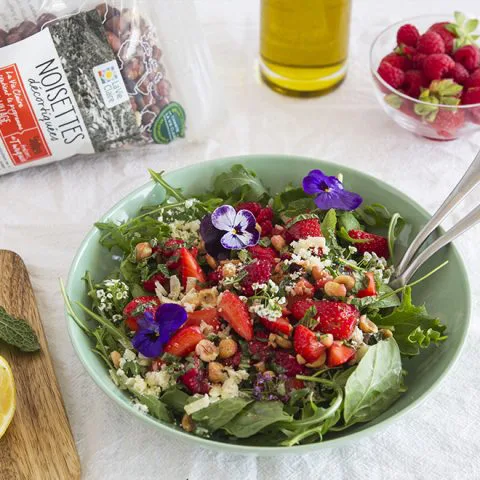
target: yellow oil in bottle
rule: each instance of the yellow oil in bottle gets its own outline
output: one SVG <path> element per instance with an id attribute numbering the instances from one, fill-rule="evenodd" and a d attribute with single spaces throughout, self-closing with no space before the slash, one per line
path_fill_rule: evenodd
<path id="1" fill-rule="evenodd" d="M 345 77 L 348 48 L 351 0 L 261 0 L 260 72 L 264 81 L 273 89 L 283 94 L 299 96 L 315 96 L 328 92 L 340 84 Z"/>

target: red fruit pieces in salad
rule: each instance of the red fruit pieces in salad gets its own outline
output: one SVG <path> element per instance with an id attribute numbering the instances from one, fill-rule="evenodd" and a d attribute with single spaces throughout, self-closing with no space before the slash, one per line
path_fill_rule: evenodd
<path id="1" fill-rule="evenodd" d="M 339 366 L 344 364 L 352 359 L 356 353 L 355 349 L 352 348 L 345 345 L 340 342 L 335 341 L 328 350 L 327 355 L 327 366 L 331 368 Z"/>
<path id="2" fill-rule="evenodd" d="M 374 274 L 373 272 L 367 272 L 365 275 L 366 278 L 368 283 L 366 287 L 357 293 L 357 297 L 362 298 L 369 296 L 376 296 L 377 294 L 376 290 L 376 286 Z"/>
<path id="3" fill-rule="evenodd" d="M 289 320 L 283 317 L 274 320 L 270 320 L 266 318 L 259 317 L 260 323 L 268 330 L 272 332 L 277 333 L 283 334 L 287 336 L 291 335 L 293 328 Z"/>
<path id="4" fill-rule="evenodd" d="M 253 338 L 253 325 L 247 305 L 235 294 L 227 290 L 228 291 L 223 292 L 218 306 L 218 310 L 220 315 L 232 328 L 236 333 L 247 341 L 251 341 Z"/>
<path id="5" fill-rule="evenodd" d="M 290 306 L 289 308 L 292 314 L 295 319 L 300 320 L 304 317 L 309 308 L 311 308 L 315 304 L 313 299 L 309 297 L 303 296 L 295 296 L 290 298 L 289 301 Z"/>
<path id="6" fill-rule="evenodd" d="M 206 308 L 208 309 L 198 310 L 193 312 L 189 312 L 188 315 L 187 320 L 183 326 L 200 326 L 203 322 L 207 325 L 211 326 L 215 332 L 221 329 L 221 323 L 219 319 L 219 315 L 216 308 Z"/>
<path id="7" fill-rule="evenodd" d="M 420 34 L 417 28 L 413 25 L 409 24 L 405 24 L 400 27 L 397 33 L 397 45 L 406 45 L 412 47 L 416 47 L 419 37 L 420 39 Z"/>
<path id="8" fill-rule="evenodd" d="M 283 350 L 276 349 L 274 353 L 273 361 L 277 366 L 281 368 L 283 373 L 288 377 L 294 377 L 297 375 L 305 374 L 306 370 L 304 366 L 299 364 L 294 356 Z"/>
<path id="9" fill-rule="evenodd" d="M 123 315 L 127 326 L 131 331 L 137 331 L 138 329 L 137 319 L 142 316 L 144 312 L 148 311 L 154 313 L 160 304 L 160 300 L 155 296 L 141 296 L 134 299 L 128 303 L 125 307 L 123 311 Z"/>
<path id="10" fill-rule="evenodd" d="M 258 259 L 256 261 L 250 264 L 245 267 L 246 276 L 241 280 L 242 291 L 244 295 L 249 296 L 254 295 L 255 291 L 253 287 L 254 284 L 264 284 L 268 282 L 271 276 L 272 265 L 270 261 L 266 260 Z"/>
<path id="11" fill-rule="evenodd" d="M 275 250 L 270 247 L 263 247 L 259 245 L 252 246 L 247 249 L 253 258 L 269 261 L 272 265 L 276 263 L 277 253 Z"/>
<path id="12" fill-rule="evenodd" d="M 313 331 L 303 325 L 298 325 L 295 329 L 293 340 L 294 340 L 294 350 L 305 359 L 308 363 L 312 363 L 319 359 L 326 349 L 326 348 L 318 339 Z"/>
<path id="13" fill-rule="evenodd" d="M 204 394 L 208 393 L 210 389 L 210 385 L 206 377 L 205 370 L 194 367 L 189 369 L 186 373 L 179 377 L 180 381 L 189 389 L 192 394 Z"/>
<path id="14" fill-rule="evenodd" d="M 162 286 L 166 286 L 169 282 L 167 277 L 160 273 L 156 273 L 151 277 L 147 280 L 143 282 L 143 288 L 149 292 L 154 292 L 156 288 L 156 283 L 159 282 Z"/>
<path id="15" fill-rule="evenodd" d="M 237 210 L 235 211 L 243 210 L 247 210 L 249 211 L 257 218 L 262 209 L 262 205 L 256 202 L 244 202 L 237 204 L 235 208 Z"/>
<path id="16" fill-rule="evenodd" d="M 188 327 L 183 327 L 175 333 L 165 346 L 164 351 L 172 355 L 180 357 L 185 357 L 195 350 L 196 345 L 205 338 L 198 326 L 186 326 Z"/>
<path id="17" fill-rule="evenodd" d="M 288 232 L 291 237 L 295 240 L 305 239 L 309 237 L 318 237 L 322 236 L 321 227 L 318 219 L 314 218 L 309 219 L 304 219 L 296 222 L 288 228 Z"/>
<path id="18" fill-rule="evenodd" d="M 353 305 L 335 301 L 322 300 L 314 303 L 317 310 L 317 316 L 318 324 L 314 330 L 324 333 L 329 333 L 333 335 L 335 339 L 341 340 L 348 339 L 351 337 L 360 317 L 360 313 L 356 306 Z"/>
<path id="19" fill-rule="evenodd" d="M 180 248 L 180 264 L 179 266 L 182 278 L 182 284 L 185 289 L 187 284 L 188 278 L 195 278 L 200 283 L 206 283 L 206 277 L 203 271 L 195 258 L 189 250 L 184 247 Z"/>
<path id="20" fill-rule="evenodd" d="M 362 254 L 366 252 L 375 253 L 380 257 L 387 259 L 389 258 L 388 242 L 386 238 L 375 234 L 363 231 L 357 230 L 350 230 L 348 233 L 351 238 L 358 240 L 368 240 L 365 242 L 360 243 L 355 243 L 355 247 L 357 248 L 358 252 Z"/>

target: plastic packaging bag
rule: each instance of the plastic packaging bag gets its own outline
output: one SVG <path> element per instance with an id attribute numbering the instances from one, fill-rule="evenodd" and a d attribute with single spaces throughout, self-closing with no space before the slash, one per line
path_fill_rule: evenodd
<path id="1" fill-rule="evenodd" d="M 0 175 L 19 169 L 65 159 L 77 154 L 90 154 L 127 146 L 136 147 L 151 143 L 167 143 L 180 136 L 193 140 L 201 139 L 218 117 L 222 102 L 214 77 L 209 52 L 196 21 L 192 1 L 112 0 L 108 2 L 64 0 L 0 0 L 0 133 Z"/>

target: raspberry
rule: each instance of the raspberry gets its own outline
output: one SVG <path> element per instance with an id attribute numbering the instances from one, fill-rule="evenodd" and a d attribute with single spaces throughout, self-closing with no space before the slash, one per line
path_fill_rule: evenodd
<path id="1" fill-rule="evenodd" d="M 409 70 L 412 66 L 412 62 L 411 61 L 408 57 L 399 55 L 395 53 L 390 53 L 390 54 L 383 58 L 381 62 L 386 62 L 393 66 L 394 67 L 401 69 L 403 71 Z"/>
<path id="2" fill-rule="evenodd" d="M 418 52 L 412 56 L 412 60 L 413 68 L 416 69 L 423 69 L 423 65 L 424 61 L 427 57 L 427 55 L 422 53 L 418 53 Z"/>
<path id="3" fill-rule="evenodd" d="M 256 332 L 253 340 L 248 343 L 248 349 L 254 360 L 265 361 L 269 356 L 273 349 L 268 345 L 268 339 L 269 333 L 260 331 Z"/>
<path id="4" fill-rule="evenodd" d="M 250 264 L 245 267 L 245 271 L 247 272 L 247 276 L 241 282 L 243 294 L 247 296 L 251 296 L 255 293 L 252 285 L 256 283 L 261 284 L 267 283 L 270 278 L 271 272 L 271 263 L 266 260 L 256 260 L 255 262 Z"/>
<path id="5" fill-rule="evenodd" d="M 467 88 L 480 87 L 480 68 L 477 68 L 470 76 L 465 82 L 464 85 Z"/>
<path id="6" fill-rule="evenodd" d="M 398 89 L 403 84 L 405 75 L 403 71 L 387 62 L 382 62 L 379 67 L 377 71 L 379 75 L 387 84 L 396 89 Z"/>
<path id="7" fill-rule="evenodd" d="M 464 122 L 464 114 L 463 110 L 459 109 L 455 110 L 440 109 L 437 114 L 433 123 L 433 125 L 439 135 L 448 138 L 454 137 L 458 129 L 463 126 Z"/>
<path id="8" fill-rule="evenodd" d="M 297 362 L 294 356 L 285 351 L 277 350 L 275 352 L 274 363 L 282 369 L 284 374 L 288 377 L 294 377 L 305 373 L 305 367 Z"/>
<path id="9" fill-rule="evenodd" d="M 194 394 L 198 393 L 202 394 L 206 394 L 210 390 L 210 386 L 207 379 L 204 371 L 196 368 L 192 368 L 180 377 L 180 381 Z"/>
<path id="10" fill-rule="evenodd" d="M 447 75 L 453 79 L 457 84 L 464 85 L 465 83 L 469 78 L 469 73 L 462 64 L 461 64 L 457 62 L 456 61 L 455 66 L 452 70 L 449 71 Z"/>
<path id="11" fill-rule="evenodd" d="M 166 286 L 169 281 L 165 276 L 160 273 L 156 273 L 158 274 L 155 274 L 147 280 L 143 282 L 143 288 L 148 291 L 150 292 L 154 292 L 156 287 L 156 282 L 159 282 L 161 285 Z"/>
<path id="12" fill-rule="evenodd" d="M 255 202 L 242 202 L 244 203 L 240 203 L 236 206 L 236 210 L 238 211 L 242 209 L 250 211 L 256 218 L 262 209 L 262 207 L 259 203 Z"/>
<path id="13" fill-rule="evenodd" d="M 428 55 L 435 54 L 440 54 L 445 53 L 445 44 L 441 36 L 437 33 L 433 31 L 428 31 L 419 38 L 417 46 L 417 51 Z"/>
<path id="14" fill-rule="evenodd" d="M 242 357 L 242 353 L 241 349 L 238 349 L 236 353 L 232 356 L 228 358 L 224 359 L 221 360 L 221 363 L 226 366 L 235 368 L 239 366 Z"/>
<path id="15" fill-rule="evenodd" d="M 411 47 L 415 47 L 420 37 L 420 35 L 416 27 L 410 24 L 405 24 L 398 29 L 397 36 L 397 45 L 403 44 Z"/>
<path id="16" fill-rule="evenodd" d="M 360 243 L 356 243 L 355 246 L 357 248 L 358 252 L 362 254 L 366 252 L 374 252 L 380 257 L 389 258 L 389 252 L 387 238 L 374 234 L 358 230 L 351 230 L 347 233 L 354 239 L 369 240 L 368 242 Z"/>
<path id="17" fill-rule="evenodd" d="M 212 284 L 217 285 L 223 278 L 223 274 L 221 269 L 217 269 L 217 270 L 210 272 L 207 275 L 207 281 L 211 283 Z"/>
<path id="18" fill-rule="evenodd" d="M 302 319 L 309 308 L 314 305 L 314 301 L 310 298 L 299 297 L 297 301 L 291 304 L 290 309 L 294 318 L 298 320 Z"/>
<path id="19" fill-rule="evenodd" d="M 165 257 L 170 257 L 174 255 L 178 255 L 178 251 L 180 248 L 185 246 L 185 242 L 183 240 L 177 239 L 170 239 L 165 242 L 165 243 L 163 247 L 162 252 Z"/>
<path id="20" fill-rule="evenodd" d="M 405 74 L 405 79 L 403 87 L 407 95 L 414 98 L 418 98 L 420 94 L 420 90 L 422 86 L 426 86 L 426 80 L 423 74 L 420 70 L 408 70 Z"/>
<path id="21" fill-rule="evenodd" d="M 272 233 L 273 229 L 273 225 L 271 221 L 270 220 L 266 220 L 261 223 L 260 224 L 261 230 L 261 234 L 263 237 L 268 236 Z"/>
<path id="22" fill-rule="evenodd" d="M 315 218 L 310 219 L 301 220 L 293 224 L 288 230 L 289 235 L 295 240 L 305 239 L 309 237 L 317 237 L 322 236 L 321 228 L 319 221 Z"/>
<path id="23" fill-rule="evenodd" d="M 261 210 L 256 218 L 258 223 L 262 224 L 261 223 L 267 220 L 271 221 L 272 220 L 274 215 L 273 211 L 270 207 L 266 207 Z"/>
<path id="24" fill-rule="evenodd" d="M 465 91 L 462 96 L 462 103 L 467 105 L 480 103 L 480 87 L 473 87 L 475 88 L 470 88 Z"/>
<path id="25" fill-rule="evenodd" d="M 254 258 L 267 261 L 273 265 L 277 256 L 276 251 L 269 247 L 264 247 L 257 245 L 247 249 L 252 256 Z"/>
<path id="26" fill-rule="evenodd" d="M 451 53 L 453 49 L 454 43 L 455 38 L 456 38 L 454 34 L 445 29 L 445 25 L 447 25 L 451 22 L 440 22 L 432 25 L 427 31 L 433 31 L 441 36 L 445 46 L 445 53 Z"/>
<path id="27" fill-rule="evenodd" d="M 450 71 L 455 67 L 455 63 L 453 59 L 449 56 L 445 54 L 432 54 L 427 57 L 424 62 L 423 67 L 423 71 L 428 80 L 437 80 L 442 78 Z"/>
<path id="28" fill-rule="evenodd" d="M 472 45 L 465 45 L 457 50 L 454 55 L 455 61 L 461 63 L 466 69 L 470 71 L 474 71 L 479 65 L 480 54 L 478 48 Z"/>

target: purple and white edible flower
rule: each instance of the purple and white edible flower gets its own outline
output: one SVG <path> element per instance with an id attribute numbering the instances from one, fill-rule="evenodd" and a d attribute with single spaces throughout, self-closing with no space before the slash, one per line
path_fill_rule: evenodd
<path id="1" fill-rule="evenodd" d="M 132 340 L 133 347 L 139 352 L 146 357 L 152 358 L 157 357 L 162 354 L 165 345 L 179 328 L 184 324 L 187 319 L 187 312 L 182 306 L 174 304 L 162 304 L 154 313 L 146 311 L 141 319 L 138 320 L 139 329 Z"/>
<path id="2" fill-rule="evenodd" d="M 303 180 L 303 190 L 310 195 L 316 195 L 315 203 L 319 209 L 324 210 L 333 209 L 351 211 L 359 207 L 363 200 L 361 196 L 356 193 L 345 190 L 341 181 L 336 176 L 327 176 L 320 170 L 312 170 Z"/>
<path id="3" fill-rule="evenodd" d="M 250 211 L 241 209 L 237 212 L 234 207 L 227 205 L 223 205 L 219 207 L 210 215 L 205 216 L 202 220 L 200 228 L 201 235 L 205 243 L 205 247 L 208 253 L 217 258 L 228 257 L 228 250 L 239 250 L 256 245 L 260 238 L 260 233 L 256 227 L 256 220 L 254 215 Z"/>

